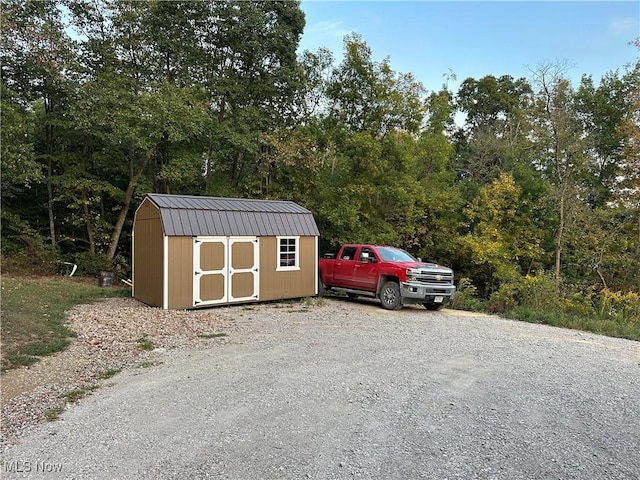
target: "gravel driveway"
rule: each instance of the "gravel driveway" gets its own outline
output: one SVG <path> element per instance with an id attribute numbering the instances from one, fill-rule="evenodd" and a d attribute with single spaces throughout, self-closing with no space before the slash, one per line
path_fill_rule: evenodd
<path id="1" fill-rule="evenodd" d="M 455 311 L 430 312 L 417 307 L 388 312 L 373 303 L 326 299 L 317 304 L 266 304 L 212 309 L 231 326 L 225 342 L 195 348 L 179 347 L 150 352 L 148 368 L 128 368 L 102 384 L 102 388 L 70 407 L 58 421 L 42 424 L 28 434 L 21 443 L 4 448 L 2 478 L 97 478 L 336 479 L 637 479 L 640 468 L 640 343 Z"/>

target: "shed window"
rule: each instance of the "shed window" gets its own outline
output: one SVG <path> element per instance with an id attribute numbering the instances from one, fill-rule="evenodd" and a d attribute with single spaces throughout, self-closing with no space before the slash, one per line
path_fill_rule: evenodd
<path id="1" fill-rule="evenodd" d="M 277 270 L 299 270 L 299 237 L 278 237 L 278 261 Z"/>

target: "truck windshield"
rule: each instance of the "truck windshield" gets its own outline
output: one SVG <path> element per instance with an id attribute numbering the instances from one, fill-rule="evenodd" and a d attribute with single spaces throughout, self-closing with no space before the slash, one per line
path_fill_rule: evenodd
<path id="1" fill-rule="evenodd" d="M 416 261 L 418 261 L 415 258 L 405 251 L 400 249 L 388 247 L 378 247 L 377 250 L 383 261 L 390 262 Z"/>

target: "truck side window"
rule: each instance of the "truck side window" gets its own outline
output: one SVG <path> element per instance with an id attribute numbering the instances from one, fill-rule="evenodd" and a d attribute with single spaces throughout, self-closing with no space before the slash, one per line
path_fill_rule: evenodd
<path id="1" fill-rule="evenodd" d="M 375 255 L 371 249 L 369 248 L 362 248 L 358 260 L 361 262 L 371 262 L 375 260 Z"/>
<path id="2" fill-rule="evenodd" d="M 343 249 L 340 259 L 345 260 L 353 260 L 355 256 L 356 251 L 357 247 L 347 247 Z"/>

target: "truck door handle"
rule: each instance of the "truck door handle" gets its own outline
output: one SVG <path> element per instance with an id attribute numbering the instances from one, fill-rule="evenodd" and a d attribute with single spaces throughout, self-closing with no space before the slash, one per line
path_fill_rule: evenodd
<path id="1" fill-rule="evenodd" d="M 359 268 L 360 266 L 361 265 L 357 264 L 356 263 L 355 268 Z"/>

